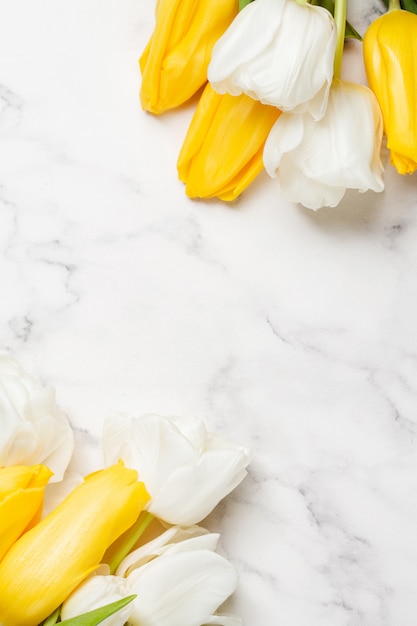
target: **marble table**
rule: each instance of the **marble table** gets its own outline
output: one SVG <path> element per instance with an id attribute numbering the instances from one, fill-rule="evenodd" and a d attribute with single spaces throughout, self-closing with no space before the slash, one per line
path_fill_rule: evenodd
<path id="1" fill-rule="evenodd" d="M 209 428 L 254 449 L 248 478 L 207 520 L 209 527 L 222 532 L 220 550 L 238 567 L 241 584 L 228 606 L 250 626 L 415 626 L 417 619 L 417 176 L 400 177 L 386 161 L 385 193 L 348 193 L 338 208 L 313 212 L 282 200 L 277 182 L 262 174 L 235 204 L 187 200 L 176 173 L 176 159 L 195 104 L 158 118 L 142 112 L 137 98 L 140 81 L 137 60 L 153 28 L 154 0 L 0 0 L 0 344 L 3 351 L 15 357 L 28 372 L 55 387 L 58 402 L 77 431 L 76 461 L 85 471 L 99 462 L 102 418 L 111 408 L 132 413 L 195 414 L 205 419 Z M 360 33 L 383 8 L 383 2 L 350 1 L 349 16 Z M 364 81 L 360 42 L 347 47 L 344 75 Z"/>

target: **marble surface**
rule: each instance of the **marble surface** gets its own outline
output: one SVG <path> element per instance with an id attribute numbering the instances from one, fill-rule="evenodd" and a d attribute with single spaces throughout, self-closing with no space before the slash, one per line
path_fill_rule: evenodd
<path id="1" fill-rule="evenodd" d="M 170 414 L 194 413 L 231 440 L 252 445 L 254 454 L 248 478 L 209 518 L 206 524 L 222 533 L 221 549 L 240 570 L 240 585 L 228 607 L 242 616 L 246 626 L 415 626 L 417 619 L 417 177 L 402 178 L 387 164 L 384 194 L 348 192 L 340 207 L 313 212 L 282 201 L 277 182 L 262 174 L 236 204 L 187 200 L 176 173 L 176 158 L 195 105 L 157 119 L 141 111 L 138 100 L 140 77 L 136 61 L 153 28 L 154 0 L 0 0 L 0 345 L 30 373 L 56 388 L 58 402 L 77 430 L 77 462 L 84 470 L 99 462 L 101 423 L 108 410 Z M 384 3 L 355 1 L 349 3 L 349 16 L 361 33 Z M 360 42 L 348 46 L 344 69 L 345 76 L 364 80 Z"/>

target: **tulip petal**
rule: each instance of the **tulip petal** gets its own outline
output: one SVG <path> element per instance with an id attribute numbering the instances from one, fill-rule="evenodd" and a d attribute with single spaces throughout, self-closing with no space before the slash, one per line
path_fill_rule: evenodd
<path id="1" fill-rule="evenodd" d="M 120 576 L 124 576 L 128 575 L 135 569 L 144 565 L 151 560 L 167 553 L 188 550 L 204 549 L 214 551 L 217 545 L 219 535 L 215 533 L 211 533 L 202 527 L 196 526 L 184 527 L 174 526 L 158 537 L 130 553 L 122 562 L 118 568 L 116 574 Z"/>
<path id="2" fill-rule="evenodd" d="M 181 433 L 172 421 L 155 415 L 145 415 L 139 421 L 126 414 L 118 413 L 112 413 L 107 416 L 104 426 L 103 445 L 106 464 L 114 463 L 121 457 L 127 466 L 136 468 L 151 495 L 156 492 L 160 483 L 166 480 L 179 465 L 196 462 L 198 458 L 198 452 L 188 440 Z"/>
<path id="3" fill-rule="evenodd" d="M 153 498 L 148 510 L 170 523 L 179 523 L 185 525 L 194 524 L 203 519 L 209 514 L 222 498 L 228 494 L 242 481 L 246 474 L 247 457 L 243 455 L 241 450 L 216 450 L 205 452 L 196 465 L 182 466 L 170 475 Z M 181 510 L 178 512 L 178 502 L 181 502 Z M 191 499 L 189 494 L 194 494 Z M 221 473 L 218 468 L 222 468 Z"/>
<path id="4" fill-rule="evenodd" d="M 39 520 L 42 508 L 44 490 L 47 483 L 52 474 L 48 468 L 42 465 L 29 467 L 19 466 L 0 468 L 0 560 L 18 538 L 35 523 Z"/>
<path id="5" fill-rule="evenodd" d="M 53 471 L 51 482 L 57 482 L 61 480 L 72 455 L 74 443 L 73 432 L 67 419 L 57 406 L 53 389 L 41 385 L 26 374 L 15 361 L 6 356 L 0 356 L 0 411 L 2 423 L 0 433 L 0 466 L 45 464 Z"/>
<path id="6" fill-rule="evenodd" d="M 89 578 L 73 592 L 63 604 L 61 611 L 61 619 L 66 620 L 127 597 L 129 593 L 127 580 L 121 577 L 120 576 L 108 576 L 93 576 Z M 128 619 L 131 611 L 131 606 L 127 605 L 116 613 L 100 622 L 101 626 L 123 626 Z"/>
<path id="7" fill-rule="evenodd" d="M 134 626 L 193 626 L 204 623 L 235 589 L 237 581 L 236 573 L 232 565 L 219 555 L 210 551 L 200 550 L 193 552 L 181 552 L 167 555 L 154 560 L 142 567 L 133 571 L 128 578 L 131 593 L 137 593 L 138 597 L 133 606 L 129 621 Z"/>

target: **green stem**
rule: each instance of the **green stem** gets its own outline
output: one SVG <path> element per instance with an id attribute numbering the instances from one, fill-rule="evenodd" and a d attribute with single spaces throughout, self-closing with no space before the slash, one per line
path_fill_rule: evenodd
<path id="1" fill-rule="evenodd" d="M 57 622 L 60 615 L 60 613 L 61 607 L 58 607 L 42 624 L 42 626 L 53 626 L 58 623 Z"/>
<path id="2" fill-rule="evenodd" d="M 129 553 L 154 518 L 154 517 L 151 513 L 143 511 L 134 525 L 130 529 L 123 542 L 118 548 L 118 549 L 112 557 L 109 563 L 110 573 L 113 574 L 122 561 Z"/>
<path id="3" fill-rule="evenodd" d="M 400 0 L 389 0 L 388 7 L 388 11 L 397 10 L 401 9 Z"/>
<path id="4" fill-rule="evenodd" d="M 334 64 L 334 78 L 340 78 L 341 74 L 342 60 L 343 55 L 345 34 L 346 18 L 346 8 L 347 0 L 335 0 L 335 9 L 334 16 L 337 32 L 337 39 Z"/>

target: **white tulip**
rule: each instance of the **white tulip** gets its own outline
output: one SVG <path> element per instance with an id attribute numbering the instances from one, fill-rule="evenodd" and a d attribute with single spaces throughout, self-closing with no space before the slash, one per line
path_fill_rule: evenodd
<path id="1" fill-rule="evenodd" d="M 132 571 L 127 578 L 131 593 L 136 593 L 137 597 L 132 606 L 129 621 L 133 626 L 198 626 L 209 623 L 214 612 L 234 591 L 237 581 L 237 575 L 231 564 L 218 554 L 208 550 L 188 550 L 165 554 Z"/>
<path id="2" fill-rule="evenodd" d="M 50 482 L 57 482 L 61 480 L 72 455 L 74 443 L 73 433 L 67 418 L 58 407 L 55 401 L 55 394 L 52 388 L 43 386 L 25 373 L 16 362 L 7 356 L 0 356 L 0 466 L 44 464 L 49 467 L 54 474 Z"/>
<path id="3" fill-rule="evenodd" d="M 369 189 L 380 193 L 384 188 L 382 177 L 383 168 L 380 158 L 380 153 L 382 134 L 382 120 L 380 110 L 374 95 L 366 86 L 335 79 L 331 87 L 327 109 L 324 117 L 320 121 L 316 121 L 308 114 L 301 115 L 281 114 L 267 139 L 264 150 L 264 166 L 271 177 L 278 176 L 284 197 L 293 202 L 298 202 L 311 209 L 315 210 L 323 206 L 336 206 L 344 196 L 346 189 L 357 189 L 362 192 Z"/>
<path id="4" fill-rule="evenodd" d="M 284 111 L 303 113 L 307 111 L 316 119 L 320 119 L 325 112 L 329 90 L 333 75 L 333 67 L 336 43 L 336 26 L 332 15 L 324 8 L 307 4 L 300 4 L 295 0 L 255 0 L 246 6 L 237 16 L 223 35 L 215 44 L 208 70 L 208 78 L 215 90 L 222 94 L 227 92 L 234 96 L 244 93 L 263 103 L 275 106 Z"/>
<path id="5" fill-rule="evenodd" d="M 133 626 L 198 626 L 205 625 L 240 626 L 240 620 L 235 616 L 214 614 L 216 610 L 236 589 L 237 577 L 236 571 L 228 561 L 213 551 L 218 537 L 197 526 L 192 529 L 176 528 L 171 529 L 149 544 L 142 547 L 142 553 L 130 567 L 121 566 L 119 570 L 125 570 L 125 576 L 115 575 L 94 575 L 81 584 L 64 603 L 61 612 L 62 619 L 68 619 L 133 594 L 138 596 L 134 601 L 104 621 L 102 626 L 122 626 L 126 621 Z M 163 546 L 168 547 L 164 552 Z"/>
<path id="6" fill-rule="evenodd" d="M 189 525 L 196 524 L 209 514 L 222 498 L 232 491 L 243 479 L 247 473 L 245 469 L 250 460 L 249 448 L 230 444 L 219 436 L 207 431 L 202 420 L 194 417 L 163 417 L 155 415 L 147 415 L 137 418 L 125 414 L 113 413 L 105 421 L 103 441 L 105 460 L 109 465 L 122 458 L 126 466 L 136 469 L 151 496 L 151 500 L 145 508 L 154 515 L 170 524 Z"/>
<path id="7" fill-rule="evenodd" d="M 64 620 L 72 618 L 114 602 L 130 595 L 128 588 L 128 583 L 126 579 L 117 576 L 103 575 L 93 575 L 82 583 L 67 599 L 63 604 L 61 610 L 61 619 Z M 127 605 L 112 615 L 101 622 L 99 626 L 124 626 L 129 617 L 132 607 Z"/>

